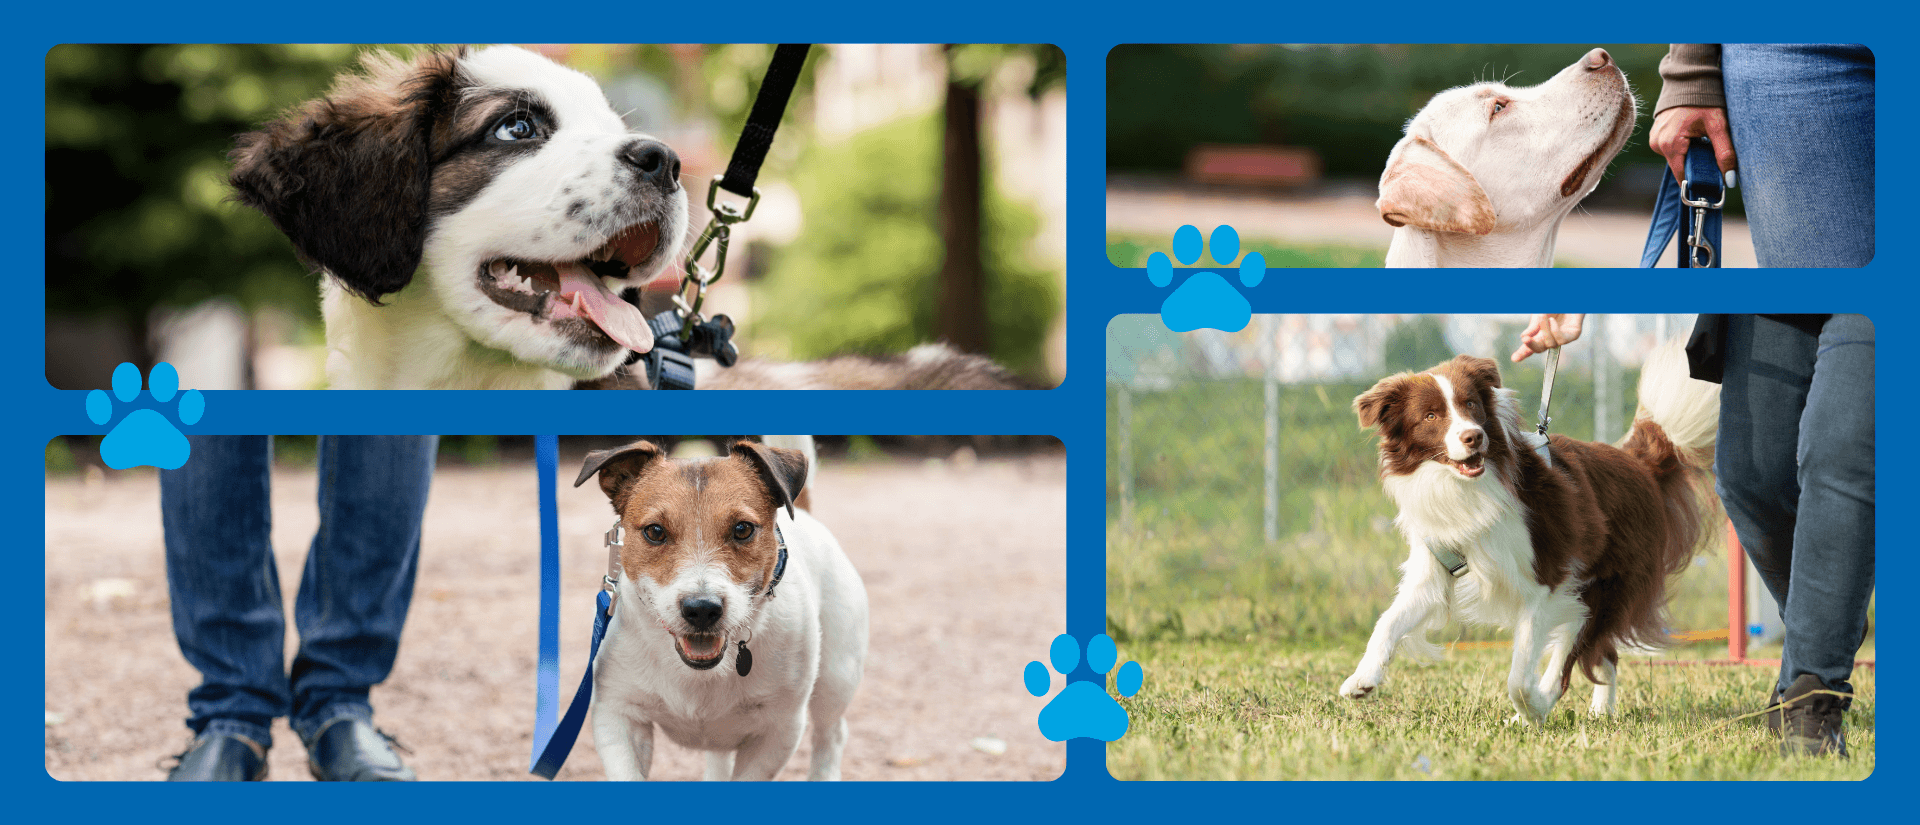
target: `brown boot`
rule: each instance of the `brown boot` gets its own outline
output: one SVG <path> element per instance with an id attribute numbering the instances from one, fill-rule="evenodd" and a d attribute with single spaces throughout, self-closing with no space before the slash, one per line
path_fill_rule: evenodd
<path id="1" fill-rule="evenodd" d="M 1828 690 L 1818 677 L 1811 674 L 1803 674 L 1790 684 L 1781 697 L 1783 736 L 1781 750 L 1783 756 L 1835 754 L 1847 758 L 1842 723 L 1843 713 L 1850 704 L 1849 698 L 1818 691 Z"/>

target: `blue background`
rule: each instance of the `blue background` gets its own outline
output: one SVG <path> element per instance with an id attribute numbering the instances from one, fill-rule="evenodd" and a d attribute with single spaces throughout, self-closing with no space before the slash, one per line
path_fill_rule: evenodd
<path id="1" fill-rule="evenodd" d="M 15 434 L 0 444 L 5 522 L 22 526 L 25 553 L 44 536 L 44 444 L 56 434 L 103 431 L 85 418 L 83 391 L 53 391 L 44 379 L 43 59 L 61 42 L 1052 42 L 1069 57 L 1069 370 L 1059 389 L 1024 393 L 811 393 L 215 392 L 194 431 L 228 433 L 442 433 L 668 431 L 874 433 L 1050 433 L 1068 448 L 1069 631 L 1084 638 L 1104 629 L 1104 329 L 1116 313 L 1157 312 L 1165 292 L 1149 285 L 1144 270 L 1115 269 L 1104 252 L 1105 55 L 1124 42 L 1470 42 L 1865 41 L 1879 57 L 1879 130 L 1894 162 L 1878 165 L 1879 197 L 1902 204 L 1913 190 L 1914 65 L 1912 13 L 1891 3 L 1569 4 L 1452 4 L 1395 0 L 1293 6 L 1274 2 L 1092 3 L 733 2 L 704 4 L 439 2 L 126 3 L 45 3 L 11 10 L 4 74 L 24 125 L 4 166 L 5 228 L 18 273 L 14 322 L 5 325 Z M 983 817 L 1312 818 L 1346 815 L 1466 822 L 1494 811 L 1538 810 L 1543 817 L 1618 817 L 1625 808 L 1659 815 L 1813 813 L 1796 790 L 1654 783 L 1603 790 L 1619 799 L 1579 805 L 1566 787 L 1536 783 L 1459 786 L 1445 798 L 1409 784 L 1119 783 L 1107 775 L 1099 742 L 1070 742 L 1067 774 L 1051 783 L 954 783 L 747 786 L 715 791 L 558 783 L 454 783 L 382 787 L 281 783 L 238 787 L 54 782 L 31 743 L 31 709 L 45 682 L 27 677 L 5 686 L 0 728 L 0 779 L 14 816 L 299 822 L 360 818 L 588 818 L 592 820 L 949 821 Z M 1907 364 L 1916 257 L 1903 209 L 1883 210 L 1879 257 L 1867 269 L 1818 272 L 1779 270 L 1565 278 L 1555 271 L 1482 272 L 1276 271 L 1249 294 L 1255 312 L 1518 312 L 1570 308 L 1594 312 L 1852 311 L 1873 315 L 1887 349 L 1880 406 L 1899 410 L 1913 395 L 1898 366 Z M 1878 770 L 1860 786 L 1828 789 L 1853 818 L 1897 818 L 1896 795 L 1916 778 L 1911 736 L 1916 692 L 1902 669 L 1916 627 L 1897 596 L 1879 615 Z M 28 673 L 43 669 L 43 580 L 28 565 L 0 601 L 5 653 Z M 1898 541 L 1882 541 L 1880 581 L 1898 588 L 1915 573 L 1915 555 Z M 1880 496 L 1897 515 L 1912 498 L 1911 476 L 1881 473 Z M 1879 465 L 1900 468 L 1911 451 L 1897 439 L 1881 439 Z M 1023 691 L 1018 671 L 1005 674 L 1004 689 Z M 1626 151 L 1647 151 L 1639 133 Z"/>

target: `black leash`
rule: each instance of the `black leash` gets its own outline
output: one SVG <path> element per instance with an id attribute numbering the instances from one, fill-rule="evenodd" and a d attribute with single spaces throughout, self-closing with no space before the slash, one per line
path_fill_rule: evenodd
<path id="1" fill-rule="evenodd" d="M 733 366 L 739 355 L 731 341 L 735 325 L 725 314 L 706 319 L 699 314 L 708 288 L 723 276 L 732 226 L 749 220 L 761 196 L 755 183 L 810 50 L 810 44 L 778 44 L 725 173 L 712 179 L 706 202 L 712 217 L 687 254 L 682 283 L 673 300 L 674 308 L 648 320 L 656 342 L 651 352 L 630 357 L 628 366 L 644 358 L 648 382 L 653 389 L 695 389 L 694 357 L 710 357 L 723 366 Z M 717 194 L 723 190 L 748 200 L 744 206 L 717 202 Z M 699 262 L 713 249 L 713 267 L 709 270 Z"/>

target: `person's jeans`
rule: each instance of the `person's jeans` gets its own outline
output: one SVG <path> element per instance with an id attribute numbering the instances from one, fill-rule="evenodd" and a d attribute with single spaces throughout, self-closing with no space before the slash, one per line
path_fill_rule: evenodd
<path id="1" fill-rule="evenodd" d="M 310 548 L 294 608 L 300 643 L 290 673 L 283 665 L 285 619 L 279 579 L 270 544 L 271 436 L 189 436 L 191 459 L 180 469 L 161 472 L 161 503 L 173 628 L 183 654 L 204 678 L 188 695 L 191 730 L 237 734 L 269 747 L 271 719 L 285 715 L 304 741 L 328 721 L 347 714 L 370 720 L 368 690 L 390 673 L 413 590 L 423 519 L 438 436 L 321 436 L 318 443 L 319 525 Z"/>
<path id="2" fill-rule="evenodd" d="M 1739 162 L 1739 184 L 1759 265 L 1766 267 L 1859 267 L 1868 264 L 1874 254 L 1875 80 L 1874 54 L 1864 46 L 1805 44 L 1724 44 L 1721 61 L 1731 135 Z"/>
<path id="3" fill-rule="evenodd" d="M 1855 656 L 1866 635 L 1868 605 L 1874 586 L 1875 516 L 1874 481 L 1874 326 L 1864 315 L 1835 315 L 1823 323 L 1735 314 L 1727 319 L 1726 361 L 1716 459 L 1717 487 L 1743 547 L 1782 610 L 1786 636 L 1778 685 L 1783 689 L 1802 674 L 1816 674 L 1830 689 L 1846 691 Z"/>

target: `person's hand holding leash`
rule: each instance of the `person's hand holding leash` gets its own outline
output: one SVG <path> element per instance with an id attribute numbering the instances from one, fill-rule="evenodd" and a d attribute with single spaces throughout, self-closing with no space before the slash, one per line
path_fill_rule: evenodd
<path id="1" fill-rule="evenodd" d="M 1665 158 L 1676 181 L 1685 181 L 1685 162 L 1689 139 L 1706 136 L 1713 145 L 1717 166 L 1728 176 L 1727 185 L 1735 185 L 1738 161 L 1731 137 L 1725 108 L 1717 107 L 1677 106 L 1658 112 L 1649 134 L 1649 147 Z"/>
<path id="2" fill-rule="evenodd" d="M 1517 363 L 1537 353 L 1573 342 L 1580 337 L 1584 323 L 1584 314 L 1536 314 L 1531 317 L 1528 328 L 1522 332 L 1521 345 L 1511 356 L 1511 360 Z"/>

